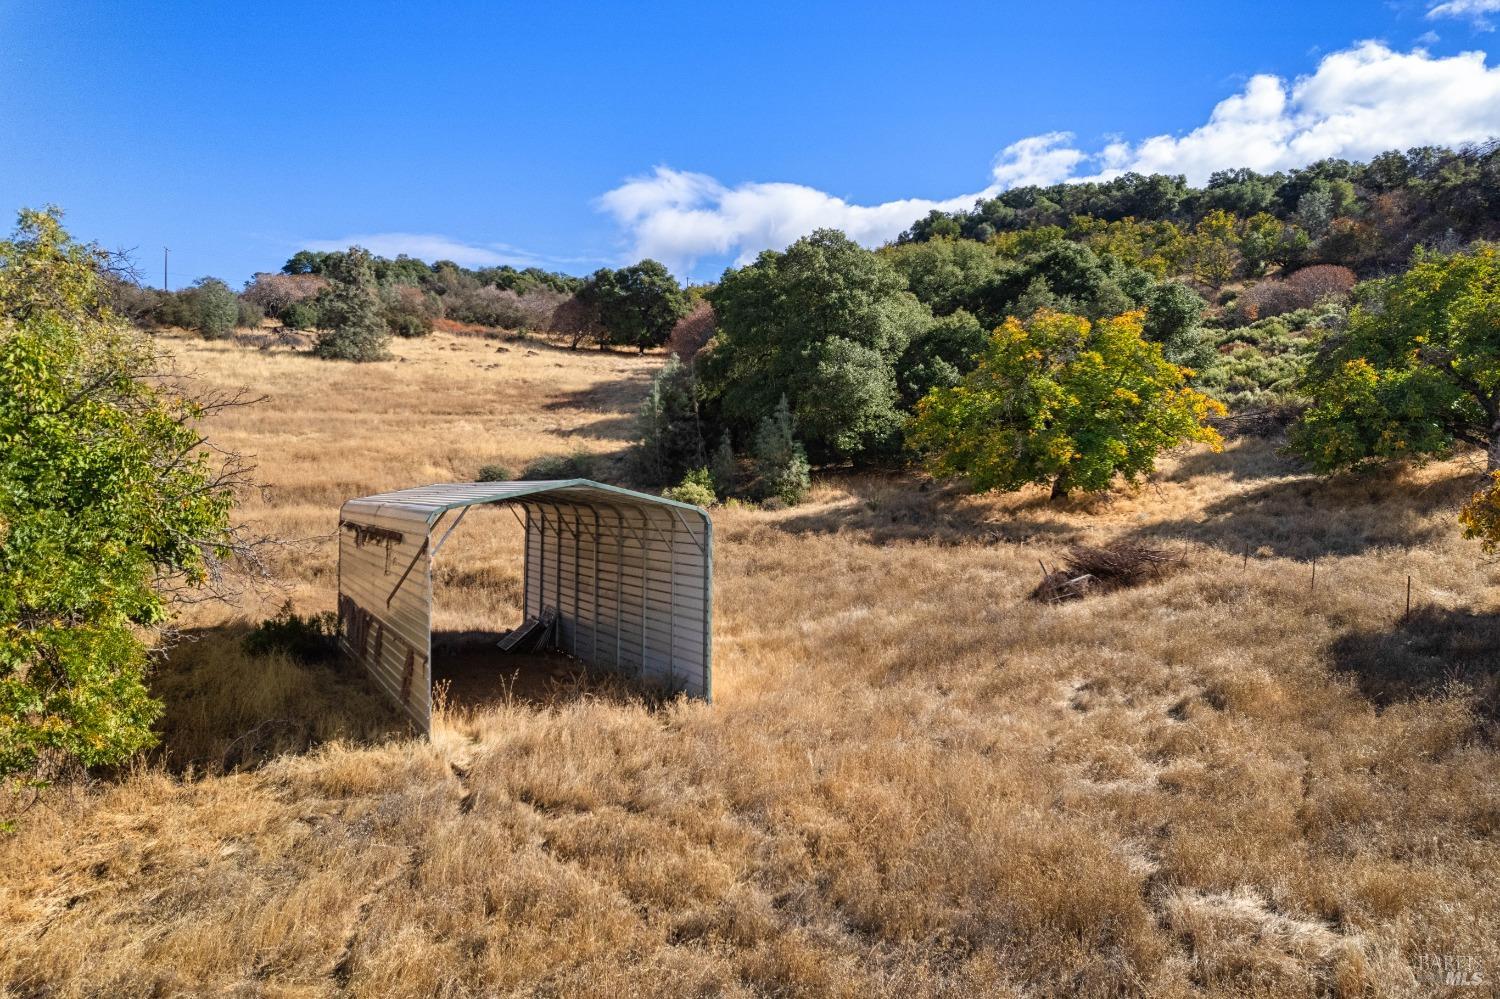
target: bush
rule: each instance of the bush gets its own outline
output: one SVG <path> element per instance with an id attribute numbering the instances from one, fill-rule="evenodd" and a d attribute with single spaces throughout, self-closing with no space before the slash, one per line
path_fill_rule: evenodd
<path id="1" fill-rule="evenodd" d="M 566 455 L 549 455 L 536 458 L 526 464 L 519 478 L 523 481 L 540 481 L 579 478 L 592 478 L 596 461 L 594 456 L 586 452 L 579 451 Z"/>
<path id="2" fill-rule="evenodd" d="M 500 464 L 486 464 L 478 470 L 476 481 L 483 482 L 492 482 L 509 481 L 513 479 L 511 467 Z"/>
<path id="3" fill-rule="evenodd" d="M 291 330 L 313 330 L 319 326 L 319 311 L 315 301 L 299 301 L 288 306 L 280 313 L 280 321 Z"/>
<path id="4" fill-rule="evenodd" d="M 777 498 L 789 506 L 800 503 L 810 488 L 810 465 L 803 447 L 795 438 L 795 421 L 784 395 L 772 414 L 763 419 L 754 438 L 752 453 L 758 479 L 758 491 L 763 498 Z"/>
<path id="5" fill-rule="evenodd" d="M 666 489 L 662 495 L 667 498 L 705 508 L 712 506 L 717 502 L 710 470 L 705 467 L 688 472 L 677 486 Z"/>
<path id="6" fill-rule="evenodd" d="M 306 662 L 324 662 L 333 660 L 337 654 L 337 616 L 330 611 L 304 616 L 296 614 L 292 602 L 288 599 L 276 616 L 260 623 L 244 638 L 243 647 L 251 655 L 262 656 L 279 651 Z"/>
<path id="7" fill-rule="evenodd" d="M 63 766 L 117 764 L 154 741 L 152 726 L 162 707 L 148 692 L 146 633 L 168 617 L 169 587 L 208 580 L 229 549 L 234 472 L 212 464 L 196 423 L 203 405 L 152 382 L 162 363 L 152 341 L 108 311 L 102 281 L 103 253 L 70 240 L 56 212 L 25 212 L 12 239 L 0 242 L 0 442 L 0 652 L 0 778 L 20 774 L 43 779 Z"/>
<path id="8" fill-rule="evenodd" d="M 1300 269 L 1282 280 L 1268 280 L 1253 286 L 1242 293 L 1237 302 L 1237 309 L 1242 319 L 1250 322 L 1316 306 L 1331 301 L 1340 302 L 1347 298 L 1356 283 L 1356 276 L 1349 268 L 1332 265 L 1316 265 Z"/>
<path id="9" fill-rule="evenodd" d="M 264 311 L 257 305 L 240 297 L 237 303 L 237 314 L 236 325 L 242 328 L 257 329 L 261 326 L 265 318 Z"/>
<path id="10" fill-rule="evenodd" d="M 718 446 L 713 453 L 709 466 L 714 490 L 718 495 L 726 497 L 736 494 L 739 476 L 739 464 L 734 453 L 729 435 L 727 431 L 722 435 Z"/>
<path id="11" fill-rule="evenodd" d="M 221 339 L 231 336 L 239 317 L 239 300 L 231 288 L 224 282 L 216 278 L 200 278 L 187 293 L 192 328 L 208 339 Z"/>

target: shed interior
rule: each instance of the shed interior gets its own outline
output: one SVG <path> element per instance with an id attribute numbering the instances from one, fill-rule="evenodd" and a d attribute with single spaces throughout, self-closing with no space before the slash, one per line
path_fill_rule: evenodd
<path id="1" fill-rule="evenodd" d="M 339 635 L 341 647 L 404 712 L 422 733 L 431 730 L 433 676 L 434 566 L 451 542 L 462 544 L 459 529 L 476 507 L 506 506 L 522 529 L 521 620 L 505 640 L 510 652 L 558 650 L 593 672 L 618 674 L 654 690 L 711 698 L 712 525 L 707 513 L 697 507 L 588 480 L 575 480 L 438 484 L 346 501 L 340 515 Z M 492 658 L 482 647 L 496 636 L 503 622 L 474 621 L 475 610 L 467 609 L 467 623 L 482 625 L 448 636 L 439 648 L 480 667 Z M 469 529 L 495 530 L 495 516 L 477 515 Z M 508 650 L 495 646 L 493 659 L 503 664 Z"/>

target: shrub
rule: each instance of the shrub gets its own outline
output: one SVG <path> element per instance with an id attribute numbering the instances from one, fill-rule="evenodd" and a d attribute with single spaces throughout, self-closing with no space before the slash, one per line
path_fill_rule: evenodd
<path id="1" fill-rule="evenodd" d="M 391 334 L 407 338 L 427 335 L 433 331 L 435 318 L 431 308 L 420 290 L 410 286 L 393 286 L 382 291 L 382 315 Z"/>
<path id="2" fill-rule="evenodd" d="M 787 399 L 783 396 L 772 414 L 763 419 L 754 437 L 752 452 L 758 479 L 758 492 L 765 498 L 775 497 L 789 506 L 802 502 L 810 488 L 810 467 L 805 451 L 795 435 L 796 427 Z"/>
<path id="3" fill-rule="evenodd" d="M 244 639 L 243 646 L 246 652 L 252 655 L 263 656 L 279 650 L 305 662 L 324 662 L 333 660 L 337 654 L 337 616 L 329 611 L 303 616 L 295 613 L 292 602 L 288 600 L 274 617 L 258 624 Z"/>
<path id="4" fill-rule="evenodd" d="M 283 309 L 280 315 L 281 322 L 287 327 L 294 330 L 311 330 L 317 328 L 319 324 L 319 311 L 315 301 L 300 301 L 290 305 Z"/>
<path id="5" fill-rule="evenodd" d="M 101 276 L 104 254 L 70 240 L 56 212 L 22 211 L 16 235 L 0 244 L 0 442 L 0 650 L 0 777 L 18 774 L 40 777 L 64 765 L 116 764 L 153 741 L 152 726 L 161 709 L 144 684 L 148 660 L 144 634 L 168 615 L 168 587 L 203 583 L 228 552 L 234 481 L 211 462 L 196 425 L 204 405 L 152 382 L 161 362 L 152 342 L 107 310 Z"/>
<path id="6" fill-rule="evenodd" d="M 580 478 L 593 478 L 596 461 L 595 457 L 587 452 L 578 451 L 567 455 L 549 455 L 536 458 L 526 464 L 519 478 L 524 481 L 538 481 Z"/>
<path id="7" fill-rule="evenodd" d="M 698 386 L 692 370 L 673 355 L 654 378 L 651 388 L 638 413 L 636 461 L 641 477 L 653 483 L 669 482 L 688 471 L 703 466 L 706 460 L 698 412 Z"/>
<path id="8" fill-rule="evenodd" d="M 262 325 L 265 317 L 264 313 L 259 306 L 240 297 L 237 302 L 237 314 L 236 325 L 242 328 L 257 329 Z"/>
<path id="9" fill-rule="evenodd" d="M 488 482 L 509 481 L 513 479 L 511 467 L 500 464 L 487 464 L 480 467 L 475 481 Z"/>
<path id="10" fill-rule="evenodd" d="M 1250 322 L 1316 306 L 1331 301 L 1341 301 L 1347 298 L 1357 281 L 1354 273 L 1346 267 L 1331 265 L 1317 265 L 1300 269 L 1283 279 L 1264 281 L 1247 289 L 1240 296 L 1236 304 L 1241 318 Z"/>
<path id="11" fill-rule="evenodd" d="M 330 255 L 324 273 L 330 284 L 318 301 L 319 319 L 325 328 L 315 343 L 314 352 L 319 357 L 363 362 L 385 359 L 390 335 L 383 317 L 370 254 L 362 248 L 352 247 L 346 253 Z"/>
<path id="12" fill-rule="evenodd" d="M 231 288 L 224 282 L 216 278 L 200 278 L 186 294 L 189 300 L 192 328 L 208 339 L 223 339 L 232 334 L 239 317 L 239 300 Z"/>
<path id="13" fill-rule="evenodd" d="M 688 472 L 677 486 L 666 489 L 662 495 L 667 498 L 705 508 L 712 506 L 717 502 L 710 470 L 705 467 Z"/>
<path id="14" fill-rule="evenodd" d="M 726 430 L 721 437 L 720 441 L 711 458 L 709 467 L 715 492 L 721 496 L 731 496 L 736 492 L 739 475 L 739 465 L 733 450 L 729 434 Z"/>

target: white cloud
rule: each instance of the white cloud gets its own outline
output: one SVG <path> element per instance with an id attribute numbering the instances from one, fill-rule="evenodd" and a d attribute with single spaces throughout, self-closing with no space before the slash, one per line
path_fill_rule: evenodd
<path id="1" fill-rule="evenodd" d="M 1262 171 L 1289 169 L 1326 157 L 1367 158 L 1385 150 L 1427 144 L 1458 145 L 1500 135 L 1500 67 L 1489 67 L 1481 50 L 1436 58 L 1420 47 L 1404 53 L 1373 41 L 1325 56 L 1311 74 L 1291 80 L 1268 74 L 1253 76 L 1240 91 L 1220 101 L 1204 124 L 1181 134 L 1152 136 L 1134 142 L 1115 138 L 1094 151 L 1075 146 L 1069 132 L 1051 132 L 1022 139 L 1007 146 L 993 163 L 989 185 L 975 192 L 943 199 L 912 198 L 864 206 L 801 184 L 752 182 L 728 186 L 709 176 L 661 166 L 601 196 L 598 205 L 622 227 L 632 257 L 653 256 L 680 273 L 690 272 L 701 258 L 727 258 L 743 263 L 764 248 L 781 248 L 817 227 L 836 227 L 868 246 L 885 242 L 932 209 L 953 210 L 1012 186 L 1111 177 L 1127 171 L 1183 174 L 1199 185 L 1215 170 L 1243 166 Z M 1431 9 L 1430 17 L 1447 7 L 1469 13 L 1500 8 L 1500 0 L 1452 0 Z"/>
<path id="2" fill-rule="evenodd" d="M 306 245 L 309 249 L 320 251 L 339 251 L 358 244 L 376 255 L 393 258 L 404 254 L 430 263 L 440 260 L 450 260 L 460 265 L 470 267 L 499 266 L 505 264 L 519 267 L 546 266 L 550 260 L 519 248 L 500 243 L 476 244 L 434 234 L 388 232 L 352 235 L 338 239 L 309 241 Z"/>
<path id="3" fill-rule="evenodd" d="M 1448 18 L 1465 18 L 1471 20 L 1474 26 L 1482 30 L 1493 30 L 1493 26 L 1485 15 L 1500 13 L 1500 0 L 1446 0 L 1431 5 L 1426 15 L 1429 19 Z"/>

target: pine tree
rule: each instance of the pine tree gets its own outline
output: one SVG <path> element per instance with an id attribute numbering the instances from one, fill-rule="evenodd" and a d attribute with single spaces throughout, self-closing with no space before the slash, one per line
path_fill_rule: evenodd
<path id="1" fill-rule="evenodd" d="M 795 505 L 803 499 L 810 488 L 810 466 L 803 446 L 795 437 L 796 426 L 786 396 L 782 395 L 774 413 L 762 420 L 754 439 L 752 450 L 761 491 L 765 496 L 778 498 L 788 505 Z"/>
<path id="2" fill-rule="evenodd" d="M 371 254 L 360 247 L 351 247 L 346 253 L 330 255 L 322 273 L 330 282 L 328 289 L 320 296 L 318 304 L 319 318 L 325 329 L 317 338 L 314 351 L 318 357 L 362 362 L 386 359 L 390 335 L 384 319 Z"/>

